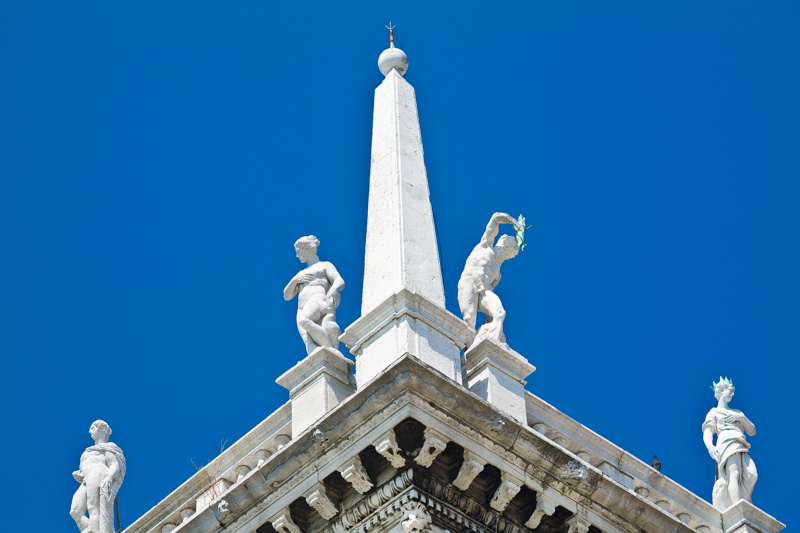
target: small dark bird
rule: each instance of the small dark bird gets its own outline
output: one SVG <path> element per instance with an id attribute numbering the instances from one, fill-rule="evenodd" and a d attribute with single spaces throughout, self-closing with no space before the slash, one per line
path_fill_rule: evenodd
<path id="1" fill-rule="evenodd" d="M 661 463 L 657 457 L 658 456 L 654 455 L 654 459 L 652 463 L 651 462 L 651 467 L 655 469 L 656 471 L 660 471 L 661 469 Z"/>

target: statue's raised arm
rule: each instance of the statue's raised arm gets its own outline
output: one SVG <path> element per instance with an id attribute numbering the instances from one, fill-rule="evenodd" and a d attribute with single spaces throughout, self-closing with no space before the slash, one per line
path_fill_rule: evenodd
<path id="1" fill-rule="evenodd" d="M 717 478 L 712 491 L 712 504 L 719 510 L 724 510 L 741 500 L 751 501 L 752 492 L 758 476 L 755 464 L 749 456 L 750 444 L 746 442 L 745 433 L 752 436 L 756 433 L 755 425 L 739 410 L 729 408 L 729 403 L 734 395 L 735 389 L 730 379 L 720 377 L 720 381 L 711 385 L 719 405 L 709 411 L 702 426 L 704 443 L 710 455 L 717 463 Z M 715 445 L 713 438 L 715 433 L 717 437 Z"/>
<path id="2" fill-rule="evenodd" d="M 293 277 L 284 289 L 284 299 L 288 301 L 298 295 L 297 327 L 309 355 L 320 346 L 337 349 L 341 331 L 336 321 L 336 311 L 340 302 L 340 293 L 346 283 L 331 262 L 320 261 L 317 255 L 317 249 L 320 243 L 318 239 L 312 235 L 300 238 L 295 243 L 296 254 L 299 260 L 307 266 Z"/>
<path id="3" fill-rule="evenodd" d="M 486 321 L 474 337 L 473 342 L 487 336 L 504 344 L 503 322 L 505 317 L 505 311 L 499 297 L 493 292 L 500 279 L 500 267 L 505 260 L 515 257 L 520 251 L 515 237 L 504 235 L 494 244 L 501 224 L 511 224 L 519 232 L 525 232 L 522 224 L 506 213 L 494 213 L 491 218 L 480 241 L 470 253 L 458 284 L 458 301 L 463 318 L 471 328 L 475 329 L 478 310 L 486 315 Z"/>
<path id="4" fill-rule="evenodd" d="M 485 246 L 494 246 L 494 241 L 499 232 L 499 226 L 504 223 L 514 225 L 515 229 L 519 231 L 524 231 L 517 220 L 505 213 L 498 212 L 493 214 L 489 222 L 481 239 L 480 245 Z"/>

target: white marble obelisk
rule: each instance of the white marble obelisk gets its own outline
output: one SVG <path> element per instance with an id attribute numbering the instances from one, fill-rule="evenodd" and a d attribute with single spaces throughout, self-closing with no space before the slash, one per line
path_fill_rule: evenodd
<path id="1" fill-rule="evenodd" d="M 464 379 L 460 353 L 470 335 L 469 329 L 463 321 L 446 310 L 443 284 L 414 89 L 402 76 L 408 66 L 408 59 L 401 50 L 391 47 L 379 57 L 379 68 L 386 77 L 375 93 L 365 264 L 361 317 L 346 330 L 341 339 L 356 357 L 356 380 L 359 387 L 373 378 L 404 354 L 412 355 L 459 383 Z"/>
<path id="2" fill-rule="evenodd" d="M 444 308 L 445 299 L 435 231 L 414 88 L 393 68 L 375 92 L 368 216 L 362 309 L 362 315 L 376 307 L 388 297 L 405 288 L 424 297 Z"/>

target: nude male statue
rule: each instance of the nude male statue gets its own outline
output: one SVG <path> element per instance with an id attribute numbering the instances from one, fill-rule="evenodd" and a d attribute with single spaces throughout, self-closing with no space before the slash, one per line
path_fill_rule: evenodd
<path id="1" fill-rule="evenodd" d="M 340 293 L 345 284 L 335 267 L 329 262 L 319 261 L 316 251 L 320 243 L 316 237 L 312 235 L 302 237 L 295 242 L 296 255 L 301 262 L 308 266 L 296 274 L 284 289 L 284 298 L 287 302 L 298 295 L 297 326 L 309 355 L 320 346 L 338 349 L 340 328 L 336 322 L 336 313 L 341 297 Z"/>
<path id="2" fill-rule="evenodd" d="M 126 464 L 122 450 L 115 444 L 108 441 L 112 431 L 108 424 L 100 419 L 91 424 L 89 432 L 96 444 L 87 448 L 81 456 L 79 470 L 73 472 L 73 477 L 81 484 L 72 499 L 70 513 L 82 533 L 114 533 L 114 507 L 116 496 L 125 476 Z"/>
<path id="3" fill-rule="evenodd" d="M 491 218 L 479 243 L 470 253 L 458 284 L 458 302 L 463 318 L 471 328 L 475 329 L 478 310 L 486 314 L 486 320 L 477 333 L 476 338 L 488 337 L 504 344 L 503 322 L 505 317 L 505 311 L 499 297 L 493 292 L 501 277 L 500 268 L 503 262 L 516 256 L 519 250 L 515 237 L 503 235 L 494 246 L 494 241 L 499 231 L 499 224 L 513 224 L 517 231 L 524 231 L 524 227 L 510 215 L 503 213 L 495 213 Z"/>

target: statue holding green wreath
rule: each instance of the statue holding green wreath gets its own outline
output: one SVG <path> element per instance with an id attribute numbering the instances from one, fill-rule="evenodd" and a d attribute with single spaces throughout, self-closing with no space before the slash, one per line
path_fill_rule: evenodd
<path id="1" fill-rule="evenodd" d="M 518 220 L 505 213 L 494 213 L 491 218 L 481 239 L 468 257 L 458 285 L 458 301 L 463 318 L 471 328 L 475 329 L 478 310 L 486 315 L 486 320 L 468 346 L 485 337 L 504 343 L 503 323 L 506 314 L 501 301 L 494 291 L 501 277 L 500 268 L 503 262 L 516 256 L 525 246 L 524 233 L 526 229 L 524 217 L 520 216 Z M 512 224 L 517 232 L 516 237 L 504 235 L 494 242 L 499 232 L 500 224 Z"/>

